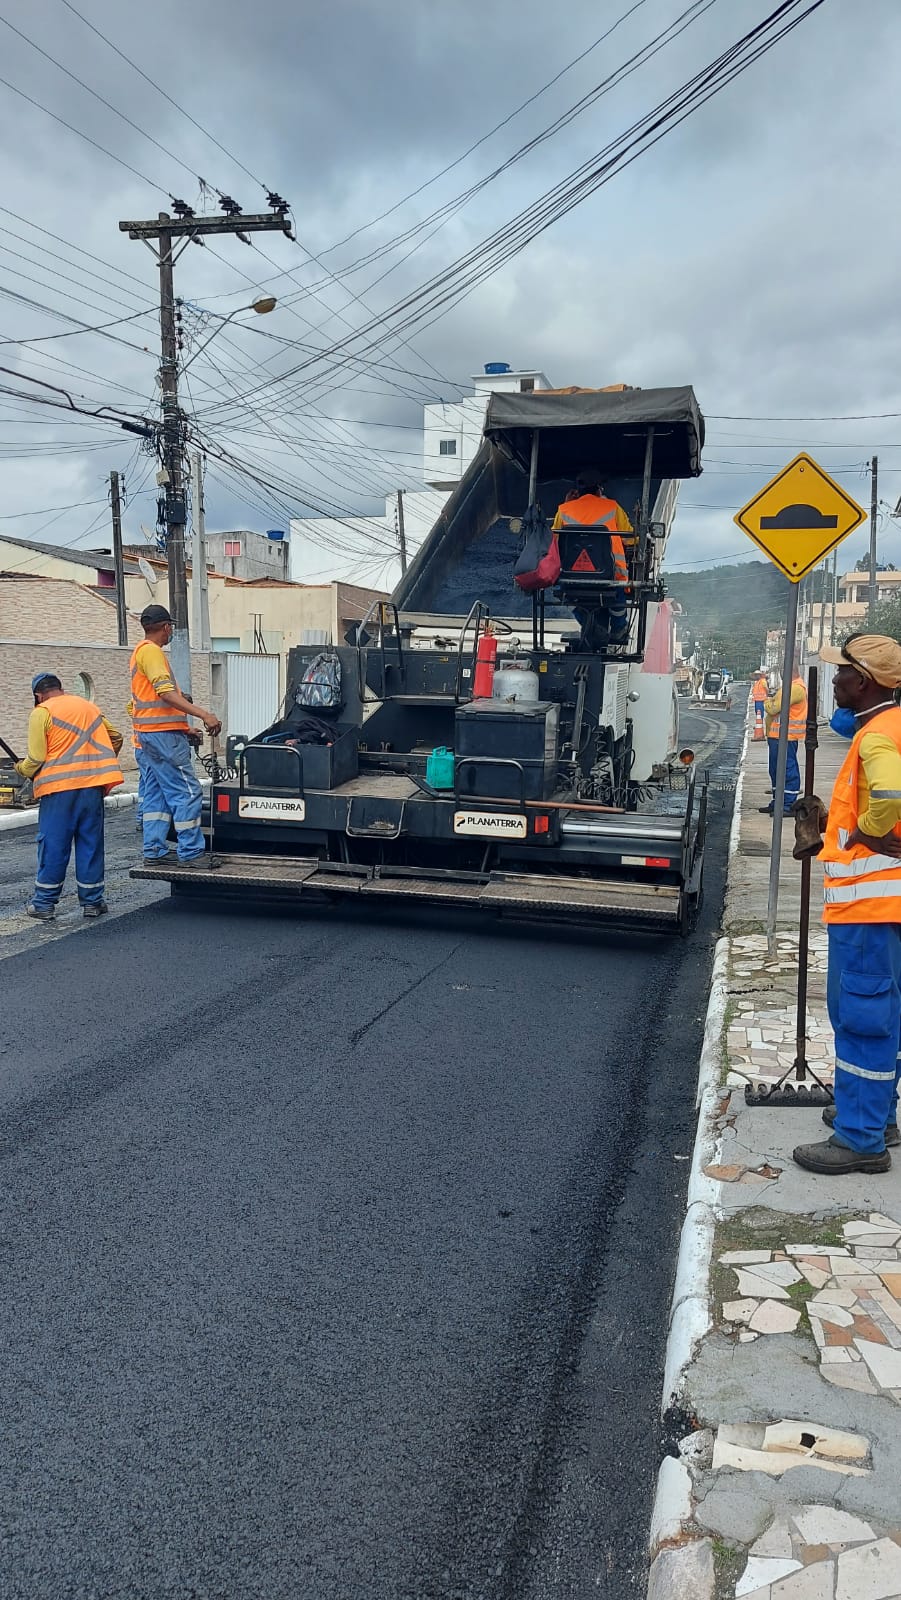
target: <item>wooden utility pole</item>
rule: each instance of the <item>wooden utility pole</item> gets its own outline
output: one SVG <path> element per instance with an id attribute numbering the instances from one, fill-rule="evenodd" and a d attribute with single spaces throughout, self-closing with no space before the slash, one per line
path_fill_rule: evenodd
<path id="1" fill-rule="evenodd" d="M 399 549 L 401 573 L 406 575 L 407 567 L 407 553 L 405 529 L 403 497 L 404 491 L 400 488 L 397 492 L 397 516 Z"/>
<path id="2" fill-rule="evenodd" d="M 166 542 L 170 612 L 173 620 L 171 659 L 176 681 L 183 692 L 191 693 L 191 670 L 185 550 L 186 505 L 183 456 L 185 440 L 184 421 L 178 401 L 178 353 L 173 266 L 189 243 L 209 234 L 232 234 L 241 236 L 260 231 L 279 231 L 293 238 L 287 203 L 274 193 L 269 196 L 273 214 L 244 215 L 228 196 L 220 196 L 225 215 L 198 217 L 182 202 L 176 202 L 177 218 L 161 211 L 155 220 L 119 222 L 119 230 L 146 243 L 156 257 L 159 269 L 161 349 L 160 381 L 162 418 L 159 442 L 165 502 Z M 177 256 L 173 249 L 178 240 L 183 241 Z"/>
<path id="3" fill-rule="evenodd" d="M 877 550 L 878 458 L 874 455 L 871 461 L 871 493 L 869 565 L 868 626 L 872 630 L 874 626 L 877 597 Z"/>
<path id="4" fill-rule="evenodd" d="M 128 644 L 126 599 L 124 585 L 124 569 L 121 524 L 120 480 L 118 471 L 112 470 L 110 474 L 110 493 L 112 516 L 112 539 L 116 593 L 117 635 L 119 647 Z"/>

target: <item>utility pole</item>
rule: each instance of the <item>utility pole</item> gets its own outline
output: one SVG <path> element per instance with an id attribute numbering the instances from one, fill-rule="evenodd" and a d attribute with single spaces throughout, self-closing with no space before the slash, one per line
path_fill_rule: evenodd
<path id="1" fill-rule="evenodd" d="M 128 642 L 126 602 L 124 583 L 124 569 L 121 524 L 120 481 L 118 472 L 114 470 L 110 472 L 110 492 L 112 515 L 112 530 L 113 552 L 116 592 L 117 636 L 119 646 L 126 646 Z"/>
<path id="2" fill-rule="evenodd" d="M 824 638 L 826 599 L 829 571 L 828 556 L 823 564 L 822 571 L 820 607 L 817 652 L 818 656 L 822 649 Z"/>
<path id="3" fill-rule="evenodd" d="M 404 491 L 400 488 L 397 492 L 397 519 L 400 563 L 402 576 L 407 573 L 407 551 L 406 542 L 403 497 Z"/>
<path id="4" fill-rule="evenodd" d="M 119 229 L 133 239 L 145 242 L 157 259 L 160 282 L 161 365 L 160 374 L 162 420 L 159 441 L 165 501 L 169 603 L 173 624 L 171 659 L 175 678 L 182 692 L 191 693 L 191 669 L 185 553 L 186 502 L 183 464 L 184 426 L 178 398 L 178 350 L 174 288 L 174 265 L 188 244 L 210 234 L 233 234 L 245 239 L 252 232 L 279 231 L 293 238 L 287 202 L 273 192 L 268 196 L 272 214 L 245 215 L 229 196 L 219 195 L 224 215 L 197 217 L 184 202 L 175 202 L 176 217 L 161 211 L 155 220 L 119 222 Z M 178 254 L 173 253 L 177 240 L 183 241 Z"/>
<path id="5" fill-rule="evenodd" d="M 830 637 L 830 644 L 834 646 L 836 635 L 836 612 L 837 584 L 838 550 L 836 549 L 833 555 L 832 591 L 831 606 Z"/>
<path id="6" fill-rule="evenodd" d="M 202 458 L 200 452 L 191 452 L 192 485 L 192 516 L 193 534 L 192 557 L 192 634 L 195 648 L 206 651 L 211 649 L 208 579 L 205 536 L 205 514 L 203 492 Z"/>
<path id="7" fill-rule="evenodd" d="M 869 592 L 868 625 L 870 629 L 874 628 L 877 594 L 877 512 L 878 496 L 877 492 L 878 476 L 878 458 L 874 455 L 871 460 L 871 498 L 870 521 L 869 578 Z"/>

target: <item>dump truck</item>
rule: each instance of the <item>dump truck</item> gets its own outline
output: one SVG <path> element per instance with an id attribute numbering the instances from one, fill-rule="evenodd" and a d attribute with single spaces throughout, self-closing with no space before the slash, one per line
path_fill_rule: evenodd
<path id="1" fill-rule="evenodd" d="M 674 620 L 662 581 L 662 562 L 681 480 L 700 474 L 704 423 L 691 387 L 491 394 L 480 449 L 388 601 L 377 602 L 342 644 L 291 649 L 282 717 L 231 753 L 237 776 L 213 778 L 205 820 L 210 852 L 206 866 L 183 873 L 174 862 L 136 868 L 133 877 L 170 881 L 174 893 L 260 903 L 278 899 L 464 907 L 492 915 L 688 932 L 701 903 L 707 807 L 706 781 L 678 760 L 678 709 L 673 666 Z M 579 527 L 556 534 L 560 569 L 551 586 L 525 592 L 512 573 L 529 531 L 546 530 L 586 463 L 627 514 L 633 530 L 623 536 L 629 583 L 613 576 L 609 529 Z M 574 620 L 603 617 L 614 590 L 627 602 L 628 635 L 614 643 Z"/>

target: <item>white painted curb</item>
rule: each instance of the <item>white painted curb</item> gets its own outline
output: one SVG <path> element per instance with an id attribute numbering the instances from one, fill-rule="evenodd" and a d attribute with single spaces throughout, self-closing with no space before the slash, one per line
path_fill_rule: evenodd
<path id="1" fill-rule="evenodd" d="M 38 807 L 34 806 L 20 811 L 0 812 L 0 831 L 8 831 L 38 825 Z M 126 791 L 120 794 L 113 794 L 105 798 L 105 808 L 112 811 L 134 807 L 137 802 L 137 791 Z M 205 776 L 199 779 L 202 788 L 208 788 L 211 780 Z"/>
<path id="2" fill-rule="evenodd" d="M 34 806 L 23 810 L 0 814 L 0 831 L 9 831 L 37 825 L 38 819 L 38 807 Z M 105 808 L 111 810 L 126 809 L 135 805 L 137 800 L 137 791 L 128 791 L 120 795 L 109 795 L 105 801 Z"/>
<path id="3" fill-rule="evenodd" d="M 699 1115 L 668 1330 L 661 1408 L 663 1416 L 679 1398 L 684 1377 L 696 1349 L 710 1328 L 709 1281 L 719 1183 L 705 1175 L 704 1168 L 716 1161 L 720 1141 L 716 1123 L 719 1100 L 720 1051 L 728 997 L 729 937 L 717 940 L 700 1062 L 696 1103 Z M 652 1566 L 661 1544 L 659 1529 L 668 1525 L 673 1495 L 673 1458 L 664 1458 L 659 1472 L 651 1523 L 650 1551 Z M 727 879 L 739 847 L 743 785 L 751 723 L 747 718 L 738 775 L 728 850 Z"/>

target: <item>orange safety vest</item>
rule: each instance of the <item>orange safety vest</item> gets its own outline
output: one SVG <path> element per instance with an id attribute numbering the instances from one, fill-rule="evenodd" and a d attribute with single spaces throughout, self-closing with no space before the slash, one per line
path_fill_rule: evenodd
<path id="1" fill-rule="evenodd" d="M 175 731 L 187 734 L 191 730 L 186 716 L 169 705 L 159 696 L 147 676 L 135 662 L 139 644 L 132 653 L 130 665 L 133 712 L 132 713 L 134 734 Z"/>
<path id="2" fill-rule="evenodd" d="M 825 871 L 823 920 L 827 923 L 901 923 L 901 860 L 886 854 L 874 853 L 861 844 L 848 847 L 847 840 L 857 825 L 859 812 L 860 746 L 864 732 L 877 731 L 890 737 L 901 752 L 901 709 L 889 708 L 868 721 L 856 735 L 836 779 L 830 804 L 824 847 L 820 856 Z M 892 832 L 901 837 L 901 824 L 897 824 Z"/>
<path id="3" fill-rule="evenodd" d="M 808 710 L 807 690 L 805 686 L 803 698 L 800 702 L 790 704 L 787 738 L 790 742 L 799 741 L 805 739 Z M 781 690 L 777 697 L 780 701 L 780 706 L 778 710 L 770 714 L 769 723 L 769 737 L 774 738 L 778 737 L 781 717 Z"/>
<path id="4" fill-rule="evenodd" d="M 752 695 L 753 701 L 758 702 L 768 699 L 769 691 L 767 681 L 765 677 L 761 676 L 754 685 Z"/>
<path id="5" fill-rule="evenodd" d="M 624 584 L 629 582 L 628 568 L 622 539 L 617 531 L 617 516 L 620 510 L 616 501 L 608 497 L 591 494 L 583 494 L 560 505 L 558 512 L 560 528 L 574 527 L 599 528 L 610 532 L 614 567 L 614 580 Z"/>
<path id="6" fill-rule="evenodd" d="M 72 695 L 57 695 L 42 705 L 52 718 L 47 734 L 47 756 L 32 781 L 34 795 L 38 798 L 57 792 L 93 787 L 114 788 L 124 781 L 100 710 L 91 702 Z"/>

